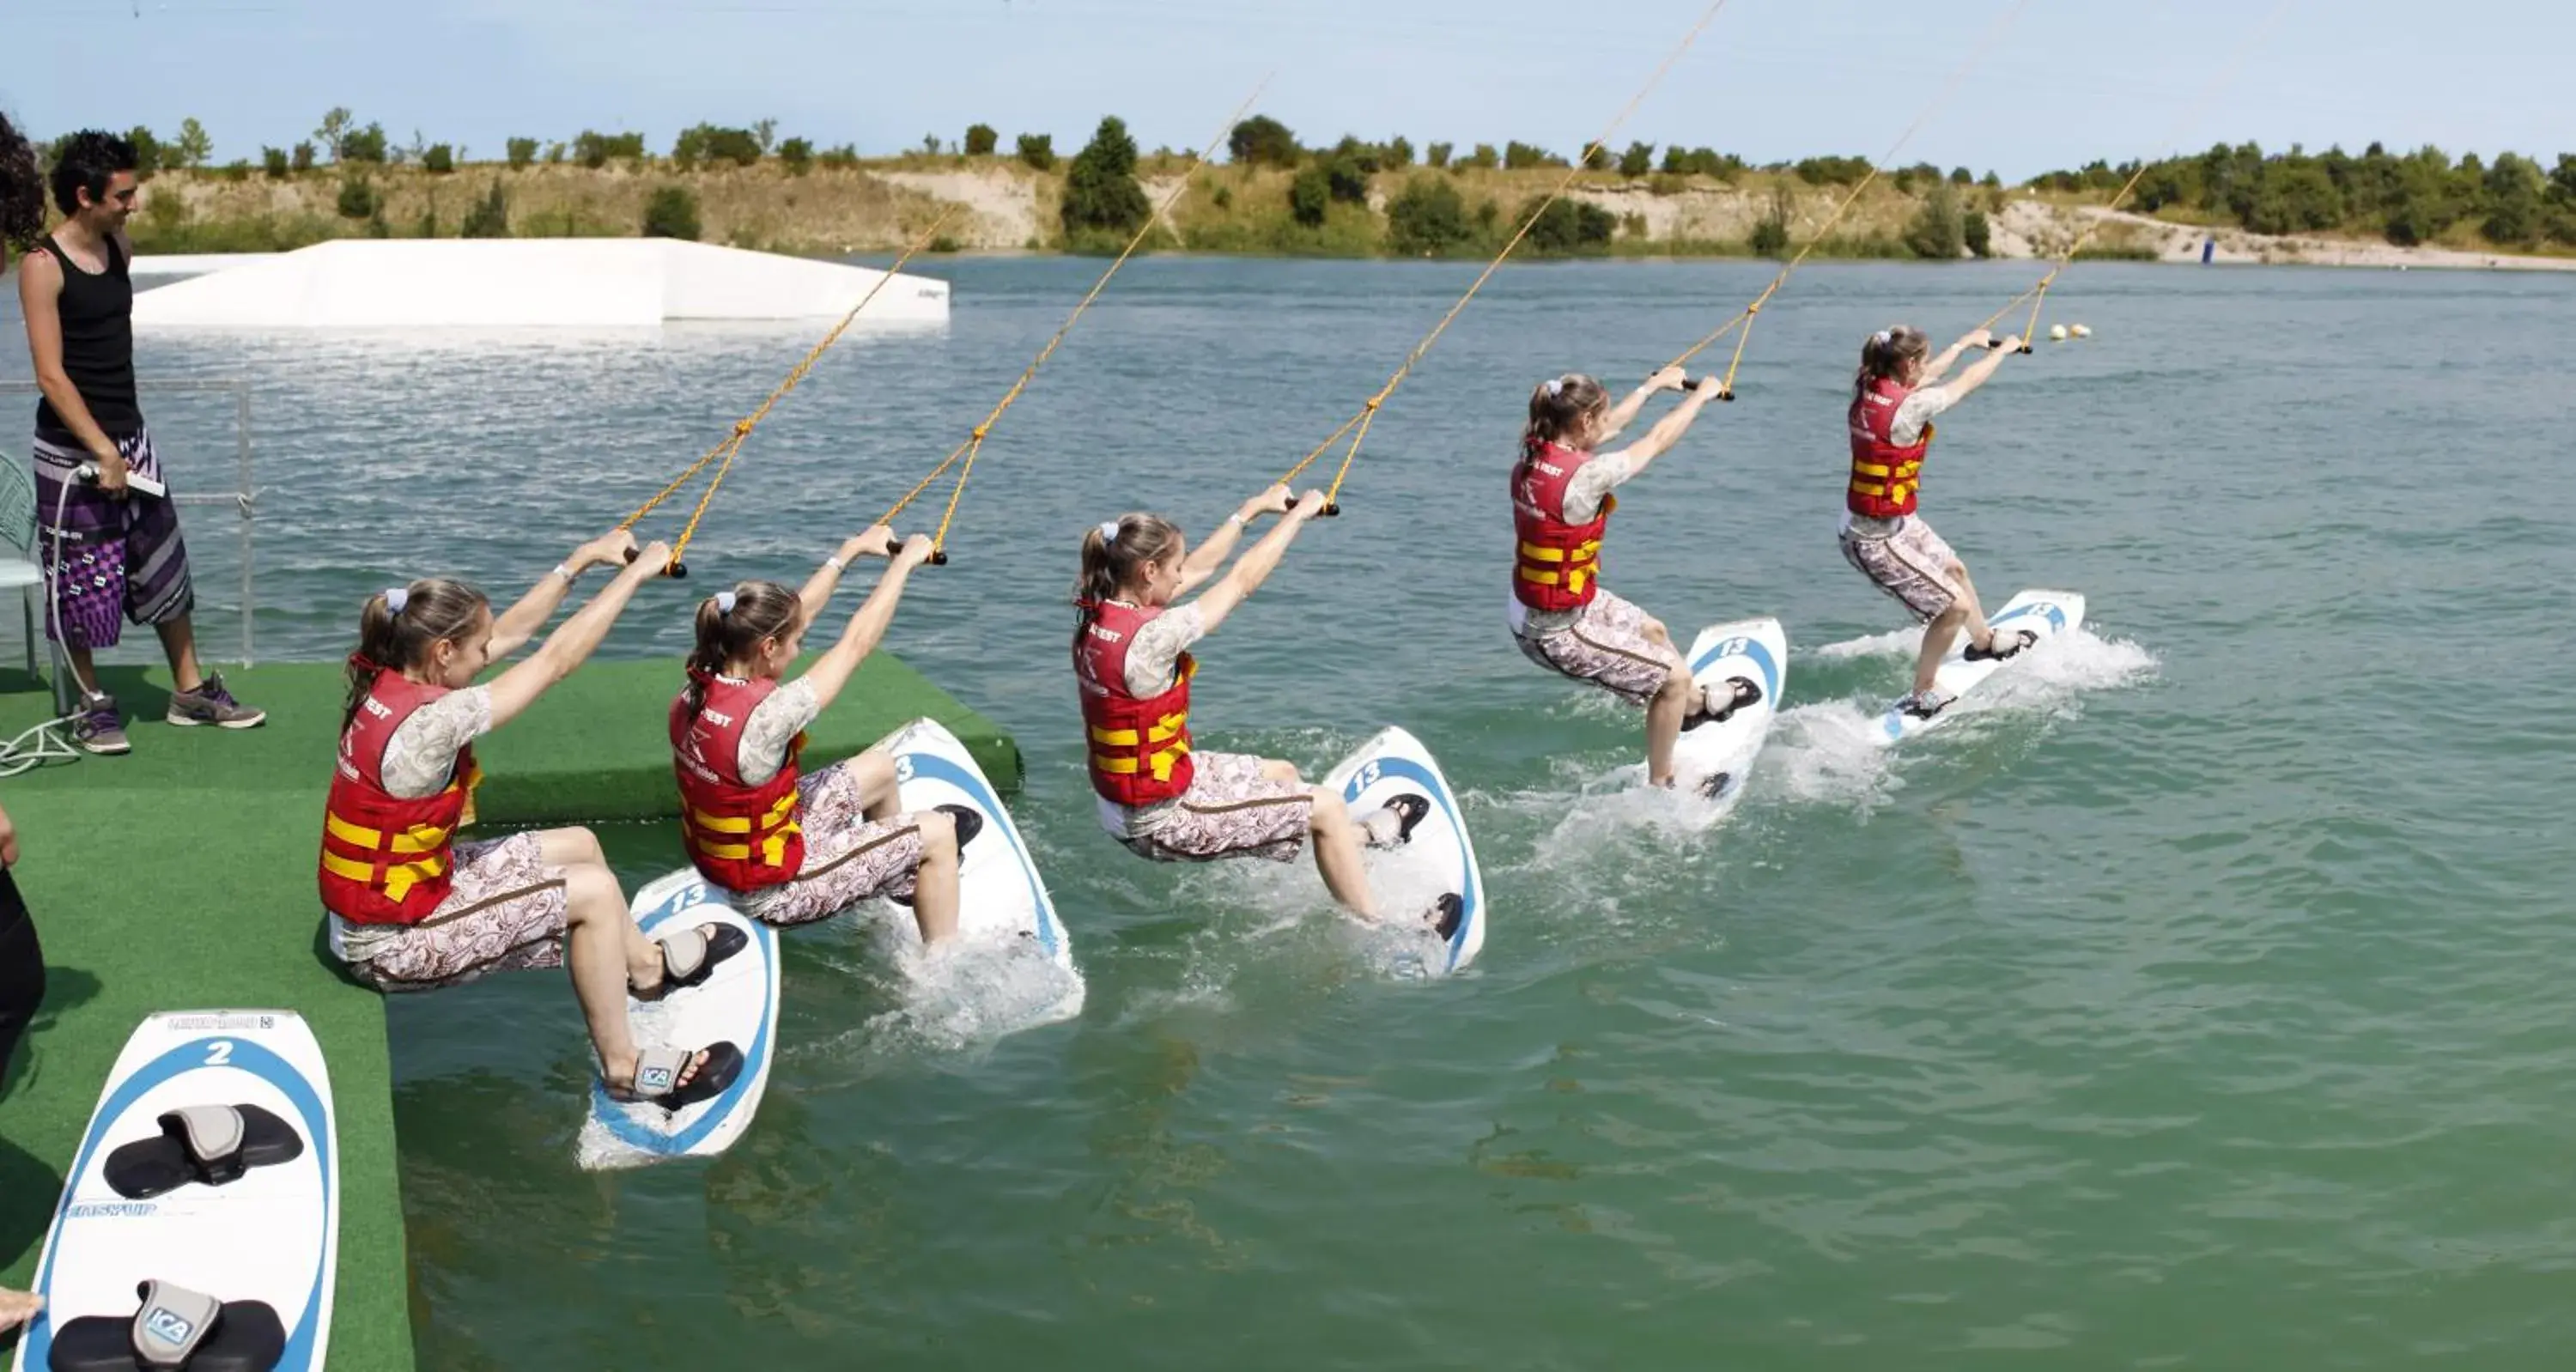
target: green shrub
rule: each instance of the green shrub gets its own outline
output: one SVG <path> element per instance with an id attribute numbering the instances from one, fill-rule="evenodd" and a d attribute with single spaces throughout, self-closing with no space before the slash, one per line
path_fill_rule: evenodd
<path id="1" fill-rule="evenodd" d="M 1803 158 L 1795 166 L 1796 176 L 1811 185 L 1855 185 L 1869 175 L 1872 167 L 1866 158 L 1845 156 Z"/>
<path id="2" fill-rule="evenodd" d="M 1992 252 L 1990 219 L 1983 211 L 1969 210 L 1962 214 L 1962 234 L 1964 245 L 1975 256 L 1981 259 L 1990 257 Z"/>
<path id="3" fill-rule="evenodd" d="M 545 161 L 550 165 L 559 165 L 565 162 L 569 151 L 567 144 L 561 141 L 548 142 L 545 154 Z M 565 236 L 573 236 L 569 231 Z"/>
<path id="4" fill-rule="evenodd" d="M 1323 167 L 1310 164 L 1297 172 L 1291 183 L 1288 197 L 1292 216 L 1298 224 L 1311 228 L 1320 227 L 1325 221 L 1332 197 L 1331 179 Z"/>
<path id="5" fill-rule="evenodd" d="M 1219 210 L 1229 210 L 1234 202 L 1231 187 L 1220 184 L 1214 187 L 1211 196 L 1212 204 Z"/>
<path id="6" fill-rule="evenodd" d="M 1503 156 L 1503 167 L 1508 170 L 1522 170 L 1554 165 L 1563 165 L 1562 161 L 1539 146 L 1513 141 L 1508 141 Z M 1480 146 L 1480 155 L 1484 149 Z"/>
<path id="7" fill-rule="evenodd" d="M 464 238 L 504 238 L 509 236 L 507 202 L 500 178 L 496 176 L 492 181 L 486 196 L 467 215 L 460 229 L 460 236 Z"/>
<path id="8" fill-rule="evenodd" d="M 853 144 L 846 144 L 824 151 L 817 159 L 821 165 L 827 168 L 845 170 L 856 169 L 860 160 Z"/>
<path id="9" fill-rule="evenodd" d="M 163 149 L 165 161 L 183 169 L 195 169 L 203 166 L 211 155 L 212 148 L 211 137 L 194 116 L 183 119 L 179 137 L 174 144 Z"/>
<path id="10" fill-rule="evenodd" d="M 999 136 L 998 131 L 989 125 L 978 123 L 970 126 L 965 134 L 964 149 L 966 155 L 978 157 L 992 155 L 997 149 Z"/>
<path id="11" fill-rule="evenodd" d="M 137 125 L 126 134 L 129 143 L 134 147 L 137 159 L 136 173 L 138 180 L 148 179 L 158 171 L 164 163 L 164 151 L 161 143 L 148 127 Z"/>
<path id="12" fill-rule="evenodd" d="M 512 137 L 507 140 L 506 148 L 507 164 L 512 170 L 522 170 L 533 164 L 538 152 L 538 139 L 523 137 Z"/>
<path id="13" fill-rule="evenodd" d="M 1238 164 L 1287 168 L 1296 166 L 1303 155 L 1292 131 L 1281 122 L 1267 115 L 1255 115 L 1236 125 L 1229 135 L 1228 146 L 1231 159 Z"/>
<path id="14" fill-rule="evenodd" d="M 1521 249 L 1528 255 L 1550 257 L 1605 254 L 1617 229 L 1617 217 L 1597 205 L 1561 198 L 1534 197 L 1523 205 L 1519 216 L 1530 224 Z"/>
<path id="15" fill-rule="evenodd" d="M 781 163 L 791 175 L 804 175 L 809 171 L 814 159 L 814 151 L 810 141 L 801 137 L 791 137 L 778 144 L 777 154 Z"/>
<path id="16" fill-rule="evenodd" d="M 573 140 L 572 157 L 581 166 L 595 170 L 604 168 L 613 157 L 636 162 L 642 161 L 646 155 L 642 135 L 638 133 L 603 134 L 590 130 L 585 130 Z"/>
<path id="17" fill-rule="evenodd" d="M 262 151 L 263 167 L 265 174 L 271 179 L 286 179 L 290 173 L 290 159 L 287 151 L 272 147 L 264 147 Z"/>
<path id="18" fill-rule="evenodd" d="M 1480 143 L 1476 145 L 1464 164 L 1468 167 L 1481 170 L 1492 170 L 1501 164 L 1500 155 L 1493 145 Z"/>
<path id="19" fill-rule="evenodd" d="M 1902 236 L 1906 245 L 1918 258 L 1940 261 L 1955 261 L 1965 249 L 1963 219 L 1956 194 L 1945 182 L 1935 182 Z"/>
<path id="20" fill-rule="evenodd" d="M 702 236 L 697 197 L 686 186 L 664 185 L 656 189 L 648 199 L 642 220 L 642 234 L 646 237 L 659 237 L 695 241 Z"/>
<path id="21" fill-rule="evenodd" d="M 454 169 L 454 155 L 450 145 L 442 143 L 428 147 L 423 154 L 422 164 L 426 172 L 435 175 L 450 174 Z"/>
<path id="22" fill-rule="evenodd" d="M 365 129 L 348 131 L 341 138 L 336 158 L 340 162 L 382 165 L 388 161 L 387 139 L 380 123 L 371 122 Z"/>
<path id="23" fill-rule="evenodd" d="M 1793 203 L 1786 190 L 1776 190 L 1768 211 L 1756 223 L 1749 239 L 1749 248 L 1754 255 L 1774 259 L 1785 257 L 1790 241 L 1790 218 L 1793 211 Z"/>
<path id="24" fill-rule="evenodd" d="M 756 133 L 748 129 L 729 128 L 700 123 L 682 131 L 677 137 L 671 156 L 673 163 L 684 171 L 700 165 L 726 161 L 741 166 L 755 165 L 763 155 Z"/>
<path id="25" fill-rule="evenodd" d="M 1428 145 L 1426 156 L 1427 165 L 1434 169 L 1447 169 L 1450 165 L 1454 149 L 1452 144 L 1447 142 L 1435 142 Z"/>
<path id="26" fill-rule="evenodd" d="M 1611 153 L 1605 145 L 1595 144 L 1587 147 L 1583 154 L 1583 166 L 1587 171 L 1602 172 L 1613 170 L 1618 164 L 1617 155 Z"/>
<path id="27" fill-rule="evenodd" d="M 301 141 L 294 145 L 290 158 L 290 171 L 298 174 L 310 171 L 316 163 L 316 147 L 311 141 Z"/>
<path id="28" fill-rule="evenodd" d="M 1070 242 L 1098 235 L 1130 235 L 1144 226 L 1153 210 L 1134 174 L 1138 153 L 1122 119 L 1112 116 L 1103 119 L 1090 143 L 1074 158 L 1068 169 L 1060 211 L 1061 224 Z"/>
<path id="29" fill-rule="evenodd" d="M 1618 169 L 1621 175 L 1631 178 L 1644 177 L 1654 171 L 1654 150 L 1652 145 L 1641 142 L 1633 142 L 1619 159 Z"/>
<path id="30" fill-rule="evenodd" d="M 1052 135 L 1023 133 L 1016 138 L 1016 151 L 1018 159 L 1030 168 L 1043 172 L 1054 168 L 1057 163 L 1057 156 L 1052 146 Z"/>
<path id="31" fill-rule="evenodd" d="M 1358 157 L 1340 154 L 1322 164 L 1331 200 L 1347 203 L 1366 203 L 1370 179 L 1369 169 Z"/>
<path id="32" fill-rule="evenodd" d="M 1459 192 L 1449 178 L 1433 175 L 1415 175 L 1387 205 L 1386 245 L 1389 252 L 1403 256 L 1443 256 L 1472 244 L 1479 236 Z"/>
<path id="33" fill-rule="evenodd" d="M 1415 151 L 1409 140 L 1400 135 L 1393 138 L 1383 146 L 1386 154 L 1386 165 L 1390 167 L 1409 167 L 1414 163 Z"/>
<path id="34" fill-rule="evenodd" d="M 226 180 L 237 183 L 247 181 L 252 173 L 251 163 L 244 159 L 237 159 L 223 167 L 223 174 Z"/>
<path id="35" fill-rule="evenodd" d="M 381 201 L 370 180 L 362 175 L 347 175 L 342 179 L 337 196 L 336 208 L 339 215 L 346 219 L 364 220 L 376 216 L 381 206 Z"/>

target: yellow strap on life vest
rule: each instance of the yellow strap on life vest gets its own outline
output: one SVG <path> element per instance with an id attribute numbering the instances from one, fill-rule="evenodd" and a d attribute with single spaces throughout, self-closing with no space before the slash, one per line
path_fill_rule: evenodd
<path id="1" fill-rule="evenodd" d="M 447 868 L 444 856 L 433 856 L 419 861 L 386 866 L 383 878 L 383 892 L 390 899 L 399 903 L 415 884 L 441 876 Z M 373 864 L 350 859 L 326 850 L 322 856 L 322 868 L 333 875 L 369 886 L 376 884 L 376 870 Z"/>
<path id="2" fill-rule="evenodd" d="M 1093 728 L 1090 732 L 1095 742 L 1108 746 L 1134 748 L 1143 743 L 1162 743 L 1181 738 L 1185 730 L 1187 711 L 1164 715 L 1140 737 L 1136 730 L 1108 730 Z M 1152 752 L 1146 760 L 1156 781 L 1168 781 L 1179 757 L 1191 751 L 1185 739 L 1173 747 Z M 1143 769 L 1135 756 L 1094 753 L 1090 756 L 1093 766 L 1105 774 L 1132 775 Z"/>
<path id="3" fill-rule="evenodd" d="M 326 832 L 331 836 L 353 846 L 371 850 L 410 854 L 434 852 L 446 843 L 451 830 L 426 825 L 414 825 L 388 836 L 384 831 L 352 823 L 326 810 Z"/>

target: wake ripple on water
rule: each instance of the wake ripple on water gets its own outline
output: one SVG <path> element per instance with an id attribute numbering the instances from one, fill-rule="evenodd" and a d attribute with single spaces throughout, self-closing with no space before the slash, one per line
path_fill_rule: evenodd
<path id="1" fill-rule="evenodd" d="M 782 1057 L 840 1059 L 868 1065 L 954 1055 L 980 1056 L 1009 1034 L 1074 1017 L 1082 1006 L 1085 990 L 1081 973 L 1059 965 L 1031 940 L 967 934 L 944 946 L 924 948 L 911 928 L 911 913 L 894 906 L 872 905 L 828 922 L 831 929 L 851 931 L 847 941 L 825 940 L 824 959 L 837 973 L 852 976 L 894 1004 L 843 1032 L 789 1049 Z"/>
<path id="2" fill-rule="evenodd" d="M 1898 750 L 1884 746 L 1878 733 L 1880 714 L 1906 685 L 1900 673 L 1885 687 L 1847 698 L 1802 704 L 1782 711 L 1752 782 L 1757 796 L 1778 796 L 1795 803 L 1849 805 L 1867 811 L 1887 802 L 1902 785 Z M 2049 722 L 2076 718 L 2086 694 L 2135 685 L 2154 678 L 2159 664 L 2151 652 L 2131 639 L 2102 639 L 2085 628 L 2052 638 L 2033 649 L 2028 659 L 1997 675 L 1951 708 L 1956 717 L 1927 740 L 1979 738 L 2034 718 Z M 1826 658 L 1901 657 L 1909 659 L 1920 646 L 1919 629 L 1824 645 L 1815 654 Z"/>

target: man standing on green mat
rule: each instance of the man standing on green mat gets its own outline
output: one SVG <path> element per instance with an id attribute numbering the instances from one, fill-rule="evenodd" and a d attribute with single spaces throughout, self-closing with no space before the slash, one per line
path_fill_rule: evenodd
<path id="1" fill-rule="evenodd" d="M 62 644 L 83 693 L 73 731 L 75 744 L 96 755 L 130 751 L 116 702 L 99 689 L 92 650 L 115 645 L 126 619 L 155 628 L 171 667 L 174 691 L 164 717 L 175 726 L 257 727 L 266 716 L 234 700 L 217 675 L 200 675 L 190 618 L 194 591 L 175 509 L 166 495 L 150 493 L 129 478 L 162 485 L 162 472 L 138 403 L 133 357 L 131 247 L 123 228 L 138 198 L 135 148 L 125 140 L 93 129 L 69 135 L 57 147 L 49 185 L 64 221 L 21 263 L 19 289 L 40 400 L 33 447 L 42 557 L 48 588 L 47 633 Z"/>

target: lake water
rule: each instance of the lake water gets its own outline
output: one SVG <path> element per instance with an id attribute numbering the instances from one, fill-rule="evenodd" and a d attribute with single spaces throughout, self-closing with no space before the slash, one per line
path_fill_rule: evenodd
<path id="1" fill-rule="evenodd" d="M 1388 721 L 1422 736 L 1465 794 L 1494 909 L 1481 963 L 1443 983 L 1385 979 L 1330 912 L 1310 868 L 1157 868 L 1116 849 L 1091 818 L 1064 659 L 1073 547 L 1084 524 L 1142 505 L 1206 529 L 1347 416 L 1473 274 L 1460 266 L 1154 259 L 1133 264 L 999 429 L 960 511 L 949 567 L 917 576 L 888 646 L 1019 735 L 1031 772 L 1014 812 L 1044 863 L 1091 991 L 1078 1021 L 1001 1037 L 974 991 L 919 991 L 847 920 L 789 938 L 782 1054 L 757 1126 L 716 1163 L 593 1176 L 573 1165 L 587 1047 L 559 976 L 516 976 L 391 1007 L 422 1365 L 463 1369 L 774 1367 L 1419 1368 L 2553 1367 L 2576 1355 L 2576 1216 L 2565 1199 L 2576 1079 L 2570 825 L 2548 808 L 2576 776 L 2564 595 L 2576 565 L 2551 509 L 2576 281 L 2538 276 L 2077 266 L 2050 309 L 2097 336 L 2019 359 L 1943 424 L 1924 507 L 1998 603 L 2024 585 L 2087 592 L 2091 632 L 2045 651 L 1966 718 L 1890 754 L 1857 741 L 1911 661 L 1897 611 L 1834 550 L 1849 372 L 1862 334 L 1900 319 L 1952 337 L 2029 283 L 2031 267 L 1811 266 L 1759 321 L 1739 389 L 1626 496 L 1607 581 L 1674 627 L 1774 612 L 1793 641 L 1786 707 L 1740 810 L 1704 835 L 1623 789 L 1636 716 L 1527 665 L 1503 632 L 1505 472 L 1531 382 L 1569 367 L 1637 378 L 1754 294 L 1770 269 L 1747 263 L 1548 265 L 1505 272 L 1385 412 L 1329 520 L 1202 653 L 1200 741 L 1323 767 Z M 147 340 L 146 372 L 251 377 L 259 463 L 262 654 L 336 657 L 368 589 L 435 569 L 514 591 L 707 447 L 812 341 L 765 326 L 581 338 Z M 754 438 L 690 555 L 702 579 L 643 597 L 609 651 L 676 654 L 692 596 L 734 575 L 798 576 L 957 441 L 1055 327 L 1098 263 L 941 261 L 958 303 L 945 332 L 847 339 Z M 146 394 L 182 483 L 228 479 L 228 409 Z M 630 888 L 680 861 L 674 832 L 606 831 Z M 217 611 L 229 533 L 208 510 L 196 535 Z M 0 374 L 25 374 L 13 316 Z"/>

